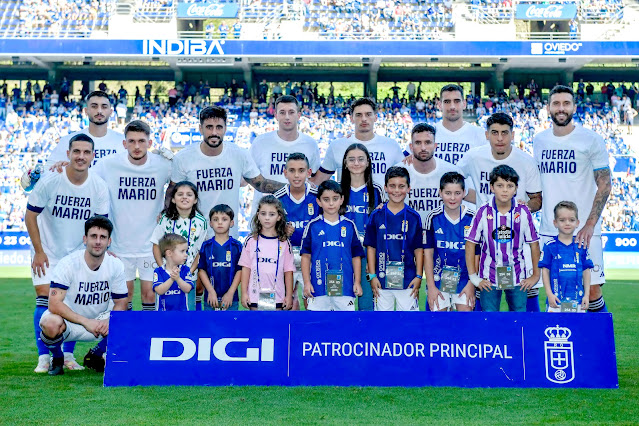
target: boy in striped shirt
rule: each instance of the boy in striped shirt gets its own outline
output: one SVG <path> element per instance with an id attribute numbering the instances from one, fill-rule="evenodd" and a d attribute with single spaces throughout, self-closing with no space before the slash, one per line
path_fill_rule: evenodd
<path id="1" fill-rule="evenodd" d="M 540 274 L 538 264 L 540 256 L 539 239 L 530 212 L 525 204 L 518 204 L 515 198 L 519 177 L 513 167 L 501 165 L 494 168 L 490 174 L 490 188 L 493 195 L 489 201 L 478 209 L 466 240 L 465 250 L 469 279 L 481 291 L 482 311 L 499 311 L 502 291 L 504 291 L 510 311 L 526 312 L 527 291 L 539 281 Z M 533 271 L 527 270 L 523 250 L 525 244 L 530 244 L 533 264 Z M 474 260 L 476 245 L 481 243 L 479 271 L 476 271 Z"/>

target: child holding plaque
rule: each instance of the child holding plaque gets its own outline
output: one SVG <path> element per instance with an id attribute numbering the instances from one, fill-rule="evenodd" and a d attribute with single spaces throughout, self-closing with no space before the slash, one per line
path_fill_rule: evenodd
<path id="1" fill-rule="evenodd" d="M 544 245 L 541 259 L 539 263 L 542 273 L 542 278 L 547 296 L 547 312 L 586 312 L 589 304 L 590 281 L 591 275 L 589 270 L 595 266 L 589 256 L 586 248 L 581 248 L 574 240 L 574 232 L 579 225 L 577 205 L 570 201 L 563 201 L 554 206 L 554 224 L 558 231 L 558 236 L 553 238 Z"/>
<path id="2" fill-rule="evenodd" d="M 490 200 L 479 208 L 473 220 L 469 234 L 466 236 L 465 255 L 470 281 L 481 290 L 481 303 L 482 311 L 500 311 L 501 295 L 504 290 L 509 311 L 526 312 L 527 291 L 537 283 L 540 275 L 538 265 L 540 255 L 538 237 L 530 212 L 525 204 L 518 204 L 515 198 L 519 177 L 512 167 L 505 165 L 494 167 L 489 176 L 490 188 L 493 195 Z M 523 253 L 524 244 L 530 244 L 533 270 L 527 270 Z M 478 272 L 474 263 L 476 245 L 481 242 L 481 250 Z"/>
<path id="3" fill-rule="evenodd" d="M 367 277 L 370 282 L 375 301 L 375 311 L 419 311 L 418 296 L 422 280 L 423 264 L 423 237 L 421 219 L 418 213 L 404 202 L 410 190 L 410 175 L 405 167 L 393 166 L 387 170 L 385 177 L 385 187 L 389 201 L 381 208 L 372 213 L 366 228 L 364 244 L 367 248 Z"/>
<path id="4" fill-rule="evenodd" d="M 241 300 L 243 306 L 251 310 L 291 310 L 293 303 L 292 295 L 293 287 L 293 274 L 295 270 L 293 255 L 286 231 L 286 214 L 280 201 L 272 195 L 266 195 L 260 199 L 256 212 L 252 220 L 252 234 L 246 239 L 238 264 L 242 266 L 241 279 L 242 293 Z"/>
<path id="5" fill-rule="evenodd" d="M 469 280 L 465 257 L 464 241 L 465 235 L 469 232 L 475 212 L 461 204 L 465 194 L 465 186 L 464 177 L 456 172 L 447 172 L 440 178 L 440 196 L 444 202 L 426 216 L 424 224 L 424 260 L 425 274 L 428 287 L 428 303 L 431 311 L 446 311 L 450 310 L 465 311 L 472 311 L 475 301 L 475 287 Z"/>
<path id="6" fill-rule="evenodd" d="M 304 295 L 307 299 L 307 309 L 313 311 L 355 311 L 355 296 L 362 296 L 361 279 L 361 257 L 365 256 L 354 222 L 340 215 L 344 200 L 342 189 L 338 183 L 329 180 L 322 183 L 317 190 L 317 203 L 321 210 L 321 215 L 310 221 L 303 232 L 301 253 L 302 271 L 304 282 Z"/>

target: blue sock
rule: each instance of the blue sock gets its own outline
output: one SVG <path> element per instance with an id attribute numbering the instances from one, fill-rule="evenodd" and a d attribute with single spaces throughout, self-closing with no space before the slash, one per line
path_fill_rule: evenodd
<path id="1" fill-rule="evenodd" d="M 608 312 L 607 307 L 603 298 L 603 296 L 601 296 L 601 297 L 594 301 L 590 301 L 588 311 L 590 313 L 604 313 Z"/>
<path id="2" fill-rule="evenodd" d="M 479 312 L 483 311 L 482 310 L 481 307 L 480 296 L 480 292 L 478 291 L 475 292 L 476 298 L 475 307 L 474 311 Z"/>
<path id="3" fill-rule="evenodd" d="M 529 293 L 527 300 L 526 312 L 540 312 L 539 300 L 538 295 L 532 296 L 531 297 Z"/>
<path id="4" fill-rule="evenodd" d="M 90 350 L 96 355 L 102 356 L 106 351 L 107 343 L 107 338 L 103 338 L 95 347 Z"/>
<path id="5" fill-rule="evenodd" d="M 68 341 L 70 342 L 65 341 L 63 345 L 63 352 L 68 353 L 73 353 L 76 345 L 76 342 L 74 341 Z"/>
<path id="6" fill-rule="evenodd" d="M 43 313 L 47 310 L 48 306 L 48 296 L 36 296 L 36 306 L 34 312 L 34 328 L 35 332 L 36 344 L 38 351 L 38 355 L 49 355 L 49 350 L 44 342 L 43 344 L 40 336 L 41 330 L 39 323 Z"/>
<path id="7" fill-rule="evenodd" d="M 46 346 L 48 350 L 50 350 L 53 358 L 63 358 L 62 343 L 64 339 L 62 334 L 51 339 L 47 337 L 41 331 L 40 336 L 42 341 Z"/>
<path id="8" fill-rule="evenodd" d="M 201 295 L 196 295 L 195 299 L 196 303 L 196 311 L 202 311 L 202 304 L 203 294 L 199 294 Z"/>

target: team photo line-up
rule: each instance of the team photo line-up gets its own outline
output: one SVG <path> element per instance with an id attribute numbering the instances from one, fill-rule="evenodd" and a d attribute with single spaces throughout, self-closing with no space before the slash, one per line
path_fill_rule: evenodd
<path id="1" fill-rule="evenodd" d="M 44 170 L 29 170 L 21 181 L 29 193 L 25 222 L 32 242 L 32 277 L 36 295 L 34 326 L 39 358 L 36 372 L 58 375 L 66 369 L 84 369 L 73 356 L 75 341 L 99 341 L 84 357 L 84 366 L 103 372 L 110 310 L 131 310 L 135 278 L 140 277 L 142 310 L 239 310 L 300 310 L 299 291 L 306 309 L 318 311 L 419 311 L 418 294 L 425 279 L 428 311 L 499 311 L 503 292 L 510 311 L 539 312 L 538 288 L 546 290 L 548 312 L 607 312 L 600 287 L 605 283 L 601 237 L 601 214 L 611 189 L 611 175 L 605 142 L 599 134 L 574 123 L 575 97 L 571 87 L 557 86 L 550 91 L 547 107 L 552 127 L 534 136 L 532 156 L 513 146 L 513 119 L 501 111 L 488 117 L 485 130 L 464 121 L 465 98 L 462 87 L 452 84 L 441 88 L 439 106 L 444 120 L 433 126 L 421 122 L 413 127 L 408 152 L 394 140 L 374 133 L 377 105 L 369 98 L 358 99 L 349 107 L 354 134 L 331 142 L 322 160 L 315 140 L 299 131 L 300 105 L 293 96 L 279 96 L 276 102 L 277 130 L 258 136 L 248 151 L 224 140 L 227 116 L 223 107 L 205 107 L 199 115 L 201 140 L 174 154 L 168 150 L 151 151 L 151 129 L 143 120 L 130 121 L 122 134 L 107 129 L 112 106 L 105 92 L 94 91 L 85 98 L 89 127 L 60 139 Z M 240 187 L 248 184 L 255 188 L 250 235 L 239 243 L 236 218 L 240 207 Z M 539 211 L 542 219 L 538 230 L 531 213 Z"/>

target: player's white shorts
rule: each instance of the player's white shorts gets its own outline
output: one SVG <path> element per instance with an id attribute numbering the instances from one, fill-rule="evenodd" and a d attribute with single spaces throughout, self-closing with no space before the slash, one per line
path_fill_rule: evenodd
<path id="1" fill-rule="evenodd" d="M 153 277 L 154 271 L 158 266 L 153 256 L 133 257 L 117 257 L 123 262 L 125 270 L 125 279 L 128 281 L 132 281 L 136 279 L 136 271 L 139 273 L 140 280 L 153 282 Z"/>
<path id="2" fill-rule="evenodd" d="M 45 264 L 45 272 L 42 276 L 38 277 L 38 275 L 34 273 L 32 268 L 31 271 L 32 281 L 34 286 L 43 285 L 51 285 L 52 273 L 58 262 L 58 260 L 51 257 L 47 255 L 49 263 L 48 269 Z M 31 249 L 31 258 L 32 260 L 35 254 L 33 249 Z"/>
<path id="3" fill-rule="evenodd" d="M 317 296 L 307 299 L 307 310 L 312 311 L 354 311 L 355 309 L 354 297 L 344 296 Z"/>
<path id="4" fill-rule="evenodd" d="M 67 321 L 66 319 L 63 319 L 66 325 L 66 329 L 63 334 L 64 341 L 97 341 L 102 339 L 102 336 L 96 337 L 85 328 L 82 325 Z M 42 324 L 48 316 L 53 315 L 48 309 L 43 314 L 40 321 L 40 325 L 42 328 Z"/>
<path id="5" fill-rule="evenodd" d="M 454 305 L 464 305 L 468 306 L 468 301 L 466 293 L 453 294 L 441 291 L 441 295 L 443 296 L 443 300 L 439 296 L 437 299 L 438 303 L 438 307 L 434 306 L 430 306 L 431 311 L 440 311 L 444 309 L 447 309 Z"/>
<path id="6" fill-rule="evenodd" d="M 389 290 L 381 289 L 379 290 L 380 296 L 375 299 L 375 311 L 419 311 L 419 305 L 418 300 L 411 295 L 413 288 L 403 290 Z"/>
<path id="7" fill-rule="evenodd" d="M 590 242 L 590 246 L 588 247 L 588 251 L 590 258 L 594 264 L 594 268 L 590 270 L 591 274 L 591 285 L 601 285 L 605 284 L 605 278 L 603 256 L 603 252 L 601 235 L 593 235 Z M 542 251 L 546 242 L 550 241 L 551 237 L 542 235 L 540 243 Z"/>

